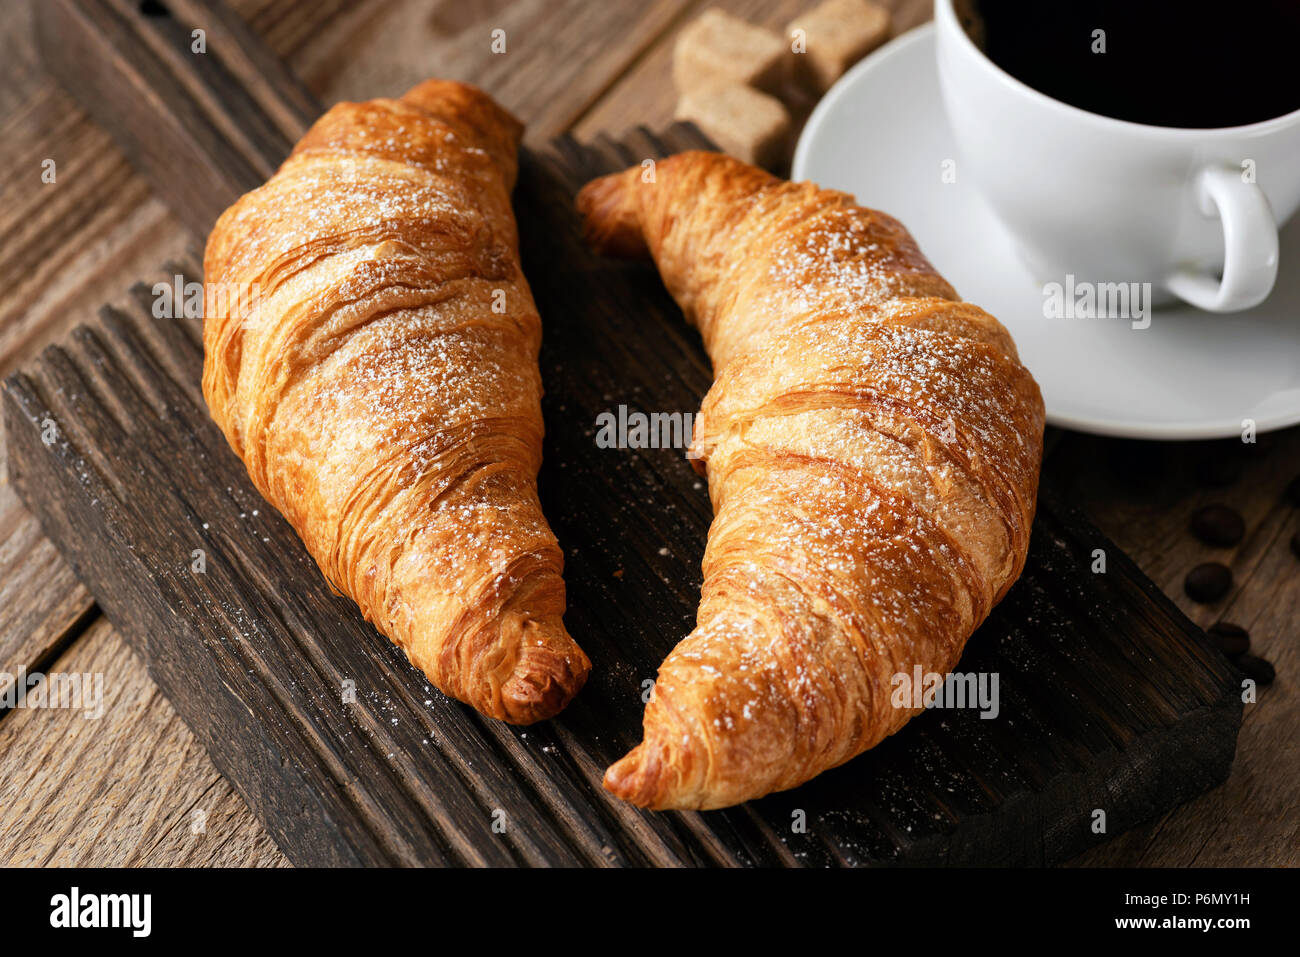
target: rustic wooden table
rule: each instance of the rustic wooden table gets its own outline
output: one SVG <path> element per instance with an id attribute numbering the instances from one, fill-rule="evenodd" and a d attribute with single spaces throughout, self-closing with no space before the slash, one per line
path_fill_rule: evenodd
<path id="1" fill-rule="evenodd" d="M 1286 544 L 1300 527 L 1300 510 L 1286 503 L 1282 489 L 1300 470 L 1300 430 L 1292 429 L 1247 445 L 1235 442 L 1157 445 L 1058 434 L 1046 467 L 1067 477 L 1092 519 L 1201 625 L 1227 618 L 1251 629 L 1256 651 L 1275 663 L 1279 677 L 1246 710 L 1232 777 L 1214 792 L 1084 855 L 1077 863 L 1100 865 L 1294 865 L 1300 863 L 1300 704 L 1293 677 L 1300 663 L 1295 640 L 1300 611 L 1300 563 Z M 42 670 L 104 674 L 104 714 L 96 721 L 70 710 L 17 709 L 0 715 L 0 864 L 284 866 L 287 862 L 239 797 L 219 773 L 6 483 L 0 485 L 0 673 Z M 367 1 L 235 0 L 234 7 L 324 102 L 396 92 L 432 74 L 464 79 L 485 87 L 525 121 L 535 142 L 569 129 L 581 136 L 669 122 L 675 99 L 669 68 L 673 37 L 682 26 L 711 5 L 778 29 L 811 0 L 647 0 L 594 4 L 573 0 L 379 0 Z M 29 3 L 10 0 L 0 32 L 0 371 L 7 374 L 163 261 L 194 253 L 201 240 L 177 224 L 99 127 L 45 73 L 34 48 Z M 1213 500 L 1232 504 L 1245 515 L 1249 533 L 1235 549 L 1208 549 L 1186 533 L 1190 512 Z M 1211 606 L 1194 606 L 1181 592 L 1187 569 L 1211 558 L 1231 565 L 1237 582 L 1228 597 Z M 929 0 L 890 0 L 900 32 L 929 18 Z M 1206 458 L 1230 461 L 1239 474 L 1224 486 L 1197 481 Z M 499 26 L 512 38 L 509 56 L 492 56 L 483 38 Z M 56 161 L 56 184 L 41 184 L 42 163 Z"/>

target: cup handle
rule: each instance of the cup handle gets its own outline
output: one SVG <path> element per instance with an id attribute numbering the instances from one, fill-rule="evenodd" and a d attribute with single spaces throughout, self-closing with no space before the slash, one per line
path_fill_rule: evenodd
<path id="1" fill-rule="evenodd" d="M 1201 212 L 1207 216 L 1217 215 L 1223 224 L 1225 256 L 1222 280 L 1206 273 L 1188 269 L 1180 270 L 1168 279 L 1168 289 L 1180 298 L 1204 310 L 1223 313 L 1245 310 L 1261 303 L 1272 290 L 1278 269 L 1278 241 L 1277 228 L 1268 199 L 1257 184 L 1243 180 L 1240 171 L 1227 167 L 1210 166 L 1199 172 L 1195 188 Z"/>

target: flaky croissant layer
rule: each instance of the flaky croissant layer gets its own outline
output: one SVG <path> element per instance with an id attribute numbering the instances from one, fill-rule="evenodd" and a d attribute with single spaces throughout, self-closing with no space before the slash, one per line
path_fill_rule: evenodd
<path id="1" fill-rule="evenodd" d="M 221 216 L 208 241 L 204 262 L 208 289 L 203 387 L 208 406 L 259 490 L 291 523 L 326 576 L 443 691 L 495 717 L 523 724 L 551 716 L 565 705 L 586 679 L 590 662 L 564 629 L 565 594 L 560 549 L 540 510 L 536 486 L 542 439 L 539 318 L 519 262 L 516 228 L 510 203 L 521 125 L 484 94 L 465 84 L 429 80 L 400 98 L 338 104 L 317 121 L 269 183 L 244 196 Z"/>
<path id="2" fill-rule="evenodd" d="M 638 168 L 594 180 L 577 199 L 589 241 L 601 252 L 652 255 L 668 289 L 702 334 L 717 376 L 696 421 L 693 449 L 707 472 L 715 514 L 703 563 L 704 581 L 696 628 L 664 660 L 644 717 L 644 741 L 606 772 L 605 787 L 624 799 L 649 808 L 715 809 L 795 786 L 873 747 L 919 711 L 891 705 L 893 675 L 950 671 L 971 634 L 1023 570 L 1035 504 L 1044 422 L 1042 398 L 1005 328 L 978 307 L 961 302 L 897 220 L 857 205 L 845 194 L 787 182 L 720 154 L 692 152 L 659 161 L 652 182 Z"/>

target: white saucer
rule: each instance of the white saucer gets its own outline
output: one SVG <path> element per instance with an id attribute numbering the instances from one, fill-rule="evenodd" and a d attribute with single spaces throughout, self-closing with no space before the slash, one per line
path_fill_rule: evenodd
<path id="1" fill-rule="evenodd" d="M 1041 385 L 1051 424 L 1108 435 L 1166 439 L 1239 437 L 1247 418 L 1262 432 L 1300 421 L 1300 215 L 1281 234 L 1281 264 L 1275 289 L 1263 305 L 1244 313 L 1219 317 L 1182 305 L 1154 309 L 1148 329 L 1136 329 L 1123 319 L 1044 319 L 1044 288 L 1014 252 L 1013 241 L 957 167 L 956 183 L 942 182 L 942 162 L 957 156 L 938 86 L 933 25 L 927 25 L 900 36 L 850 70 L 821 101 L 804 128 L 793 162 L 792 177 L 853 193 L 861 204 L 893 214 L 911 230 L 927 257 L 964 298 L 995 314 L 1014 334 L 1022 359 Z"/>

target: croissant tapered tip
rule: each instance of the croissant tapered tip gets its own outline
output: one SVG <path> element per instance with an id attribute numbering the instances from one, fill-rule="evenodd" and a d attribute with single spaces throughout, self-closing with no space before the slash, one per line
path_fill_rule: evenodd
<path id="1" fill-rule="evenodd" d="M 652 803 L 654 789 L 653 775 L 648 774 L 643 761 L 645 747 L 643 743 L 607 769 L 603 778 L 603 785 L 606 790 L 623 800 L 642 807 L 649 807 Z"/>
<path id="2" fill-rule="evenodd" d="M 576 207 L 582 220 L 584 241 L 600 255 L 628 258 L 640 258 L 649 254 L 641 228 L 639 209 L 631 190 L 628 173 L 636 174 L 636 170 L 602 176 L 586 184 L 577 194 Z"/>
<path id="3" fill-rule="evenodd" d="M 554 631 L 541 645 L 525 647 L 514 669 L 500 689 L 504 719 L 513 724 L 529 724 L 550 718 L 562 710 L 585 684 L 590 668 L 589 660 L 568 635 L 561 624 L 556 623 L 548 628 L 539 624 L 538 629 Z"/>
<path id="4" fill-rule="evenodd" d="M 605 789 L 617 797 L 634 805 L 652 810 L 685 809 L 690 807 L 689 801 L 682 803 L 680 794 L 672 778 L 669 753 L 662 745 L 647 739 L 606 770 L 602 783 Z"/>

